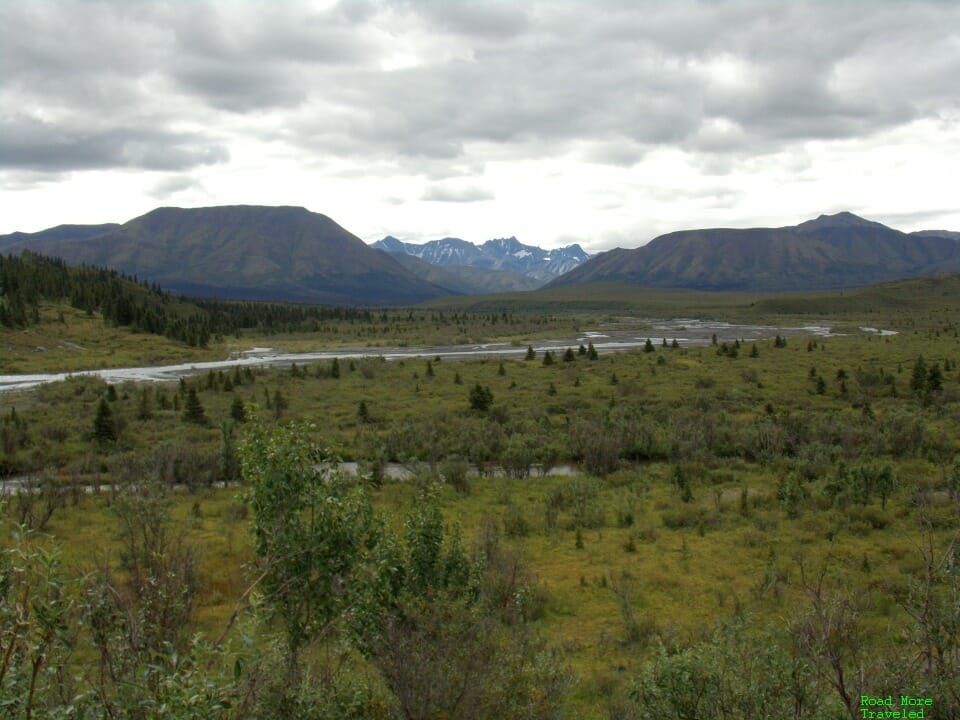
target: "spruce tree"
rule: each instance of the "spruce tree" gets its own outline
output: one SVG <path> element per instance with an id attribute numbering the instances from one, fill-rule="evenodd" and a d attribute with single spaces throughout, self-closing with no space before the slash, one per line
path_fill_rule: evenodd
<path id="1" fill-rule="evenodd" d="M 282 395 L 280 391 L 276 389 L 273 399 L 273 407 L 276 420 L 280 418 L 284 411 L 288 408 L 289 404 L 286 398 Z"/>
<path id="2" fill-rule="evenodd" d="M 141 392 L 141 393 L 137 416 L 141 420 L 146 420 L 152 418 L 152 410 L 150 394 L 150 390 L 146 387 L 144 387 Z"/>
<path id="3" fill-rule="evenodd" d="M 527 352 L 526 350 L 525 360 L 532 360 L 536 357 L 536 353 L 531 345 L 528 345 Z"/>
<path id="4" fill-rule="evenodd" d="M 228 483 L 241 480 L 241 471 L 239 459 L 234 438 L 234 423 L 227 421 L 223 421 L 220 426 L 221 430 L 221 450 L 219 460 L 219 470 L 220 478 L 223 482 Z"/>
<path id="5" fill-rule="evenodd" d="M 105 398 L 101 397 L 98 403 L 95 415 L 93 433 L 96 440 L 101 443 L 114 442 L 116 439 L 116 426 L 111 409 Z"/>
<path id="6" fill-rule="evenodd" d="M 209 424 L 205 411 L 198 397 L 195 389 L 192 386 L 188 391 L 185 403 L 184 411 L 182 417 L 184 421 L 199 425 L 205 426 Z"/>
<path id="7" fill-rule="evenodd" d="M 240 397 L 235 397 L 233 401 L 232 401 L 230 413 L 233 420 L 240 423 L 246 422 L 246 414 L 243 402 Z"/>
<path id="8" fill-rule="evenodd" d="M 493 401 L 493 394 L 489 387 L 484 387 L 477 383 L 471 390 L 469 394 L 470 405 L 472 409 L 483 412 L 489 409 Z"/>
<path id="9" fill-rule="evenodd" d="M 368 408 L 365 400 L 361 400 L 358 405 L 357 420 L 362 424 L 368 424 L 371 420 Z"/>
<path id="10" fill-rule="evenodd" d="M 910 385 L 912 391 L 919 399 L 924 400 L 927 394 L 927 387 L 928 371 L 926 363 L 922 355 L 917 358 L 914 364 L 912 374 Z"/>

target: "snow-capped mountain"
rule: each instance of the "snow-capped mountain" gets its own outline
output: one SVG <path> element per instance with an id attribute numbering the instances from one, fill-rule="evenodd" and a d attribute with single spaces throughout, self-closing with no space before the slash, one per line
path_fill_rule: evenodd
<path id="1" fill-rule="evenodd" d="M 429 263 L 442 266 L 459 265 L 487 269 L 517 272 L 545 283 L 581 264 L 591 257 L 577 244 L 550 250 L 521 243 L 514 237 L 489 240 L 480 246 L 457 238 L 446 238 L 421 244 L 405 243 L 392 236 L 387 236 L 371 246 L 390 253 L 404 253 L 413 255 Z"/>
<path id="2" fill-rule="evenodd" d="M 392 236 L 388 236 L 372 244 L 373 248 L 392 253 L 403 253 L 412 255 L 433 265 L 474 265 L 481 259 L 482 254 L 479 248 L 472 243 L 456 238 L 446 238 L 422 244 L 405 243 Z"/>
<path id="3" fill-rule="evenodd" d="M 479 247 L 484 254 L 495 259 L 495 268 L 516 271 L 542 280 L 546 282 L 574 268 L 590 257 L 577 243 L 552 250 L 547 250 L 521 243 L 514 237 L 489 240 Z"/>

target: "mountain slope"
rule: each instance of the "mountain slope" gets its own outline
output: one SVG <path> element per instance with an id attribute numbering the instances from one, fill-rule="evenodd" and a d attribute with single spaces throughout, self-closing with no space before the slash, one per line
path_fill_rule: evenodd
<path id="1" fill-rule="evenodd" d="M 848 213 L 825 215 L 792 228 L 716 229 L 680 231 L 658 237 L 645 246 L 630 250 L 618 249 L 599 255 L 552 282 L 549 286 L 617 281 L 654 287 L 674 287 L 709 290 L 778 291 L 825 289 L 860 286 L 894 279 L 960 270 L 960 242 L 952 238 L 909 235 Z"/>
<path id="2" fill-rule="evenodd" d="M 960 241 L 960 232 L 944 230 L 923 230 L 910 233 L 911 236 L 924 237 L 940 237 L 949 238 Z"/>
<path id="3" fill-rule="evenodd" d="M 193 209 L 160 208 L 99 235 L 80 240 L 45 237 L 33 237 L 5 248 L 8 253 L 23 246 L 76 263 L 102 265 L 158 283 L 163 288 L 191 295 L 247 299 L 369 305 L 414 303 L 448 293 L 401 267 L 393 258 L 375 251 L 327 217 L 295 207 L 225 206 Z"/>
<path id="4" fill-rule="evenodd" d="M 16 232 L 6 235 L 0 235 L 0 250 L 10 246 L 19 245 L 23 243 L 44 240 L 54 241 L 59 240 L 65 241 L 74 240 L 82 240 L 97 236 L 119 227 L 117 223 L 108 223 L 96 225 L 60 225 L 35 233 Z"/>
<path id="5" fill-rule="evenodd" d="M 433 284 L 457 294 L 483 294 L 534 290 L 542 284 L 534 278 L 515 272 L 489 269 L 465 265 L 434 265 L 415 256 L 401 252 L 390 255 L 398 262 L 417 276 Z"/>

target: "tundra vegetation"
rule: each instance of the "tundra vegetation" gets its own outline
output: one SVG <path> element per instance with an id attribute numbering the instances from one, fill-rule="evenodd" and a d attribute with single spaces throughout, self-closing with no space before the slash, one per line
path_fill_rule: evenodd
<path id="1" fill-rule="evenodd" d="M 931 717 L 960 719 L 960 349 L 954 313 L 936 313 L 934 300 L 908 322 L 897 315 L 898 336 L 859 332 L 829 338 L 805 337 L 689 348 L 668 343 L 617 355 L 572 348 L 554 361 L 339 360 L 275 370 L 234 370 L 198 375 L 173 384 L 115 385 L 84 377 L 0 397 L 0 463 L 4 476 L 18 476 L 3 500 L 0 566 L 0 717 L 299 718 L 860 718 L 860 697 L 929 697 Z M 359 477 L 341 471 L 340 460 L 356 461 Z M 536 323 L 519 308 L 513 315 L 522 328 Z"/>

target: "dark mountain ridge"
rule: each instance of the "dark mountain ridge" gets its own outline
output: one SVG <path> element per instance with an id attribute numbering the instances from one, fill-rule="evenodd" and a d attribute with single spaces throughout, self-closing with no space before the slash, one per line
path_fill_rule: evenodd
<path id="1" fill-rule="evenodd" d="M 924 237 L 942 237 L 960 240 L 960 232 L 956 231 L 940 230 L 923 230 L 910 233 L 911 236 Z"/>
<path id="2" fill-rule="evenodd" d="M 26 248 L 76 264 L 102 265 L 180 293 L 236 299 L 290 301 L 362 306 L 410 304 L 450 294 L 531 290 L 563 272 L 549 286 L 613 281 L 653 287 L 778 292 L 856 287 L 896 279 L 960 271 L 960 233 L 945 230 L 923 231 L 907 234 L 850 213 L 828 214 L 790 227 L 737 229 L 723 228 L 678 231 L 660 236 L 636 249 L 615 249 L 590 259 L 577 244 L 549 251 L 520 243 L 515 237 L 494 239 L 479 246 L 453 237 L 415 246 L 389 236 L 370 247 L 328 217 L 299 207 L 224 206 L 192 209 L 159 208 L 122 225 L 63 225 L 36 233 L 14 233 L 0 237 L 0 252 L 17 253 Z"/>
<path id="3" fill-rule="evenodd" d="M 764 291 L 792 291 L 854 287 L 896 279 L 960 270 L 960 239 L 922 233 L 910 235 L 849 213 L 828 214 L 791 227 L 739 229 L 722 228 L 678 231 L 657 237 L 646 245 L 633 249 L 615 249 L 597 256 L 552 282 L 548 286 L 617 281 L 640 285 L 708 290 Z"/>
<path id="4" fill-rule="evenodd" d="M 34 233 L 15 232 L 7 235 L 0 236 L 0 249 L 26 242 L 45 240 L 60 240 L 65 241 L 82 240 L 97 236 L 119 227 L 117 223 L 105 223 L 107 224 L 89 225 L 63 224 Z"/>
<path id="5" fill-rule="evenodd" d="M 254 300 L 270 300 L 357 305 L 411 304 L 450 293 L 412 274 L 389 256 L 372 249 L 328 217 L 299 207 L 224 206 L 190 209 L 163 207 L 96 235 L 51 236 L 48 230 L 9 242 L 3 249 L 8 253 L 27 248 L 77 264 L 102 265 L 156 283 L 168 290 L 192 295 Z"/>

